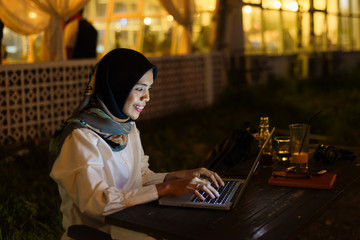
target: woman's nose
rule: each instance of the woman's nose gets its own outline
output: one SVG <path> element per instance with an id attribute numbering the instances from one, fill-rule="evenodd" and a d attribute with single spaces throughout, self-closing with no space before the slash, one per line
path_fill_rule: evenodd
<path id="1" fill-rule="evenodd" d="M 147 92 L 143 94 L 145 95 L 143 95 L 141 100 L 146 101 L 146 102 L 150 101 L 150 95 L 149 91 L 145 91 Z"/>

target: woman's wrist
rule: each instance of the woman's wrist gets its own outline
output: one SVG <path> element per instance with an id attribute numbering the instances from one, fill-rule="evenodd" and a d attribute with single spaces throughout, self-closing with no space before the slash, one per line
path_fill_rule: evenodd
<path id="1" fill-rule="evenodd" d="M 155 185 L 159 196 L 164 196 L 169 194 L 170 192 L 170 188 L 168 184 L 169 183 L 164 182 L 162 183 L 160 183 Z M 165 178 L 166 180 L 166 177 Z"/>
<path id="2" fill-rule="evenodd" d="M 172 171 L 171 173 L 169 173 L 165 176 L 164 181 L 165 182 L 174 180 L 178 178 Z"/>
<path id="3" fill-rule="evenodd" d="M 181 178 L 183 178 L 187 177 L 188 173 L 192 170 L 182 170 L 184 171 L 179 171 L 171 172 L 166 175 L 164 179 L 164 183 L 166 181 L 170 181 L 175 180 Z"/>

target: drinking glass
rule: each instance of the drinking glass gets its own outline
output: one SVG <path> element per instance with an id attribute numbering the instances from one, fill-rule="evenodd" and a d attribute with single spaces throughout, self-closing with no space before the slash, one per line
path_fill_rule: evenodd
<path id="1" fill-rule="evenodd" d="M 306 124 L 292 124 L 290 125 L 289 126 L 290 134 L 291 156 L 290 161 L 292 166 L 294 166 L 296 171 L 303 171 L 308 172 L 309 151 L 310 129 L 310 125 Z"/>
<path id="2" fill-rule="evenodd" d="M 275 137 L 275 141 L 276 157 L 279 162 L 288 162 L 290 159 L 291 154 L 290 151 L 290 136 L 277 136 L 279 137 Z"/>

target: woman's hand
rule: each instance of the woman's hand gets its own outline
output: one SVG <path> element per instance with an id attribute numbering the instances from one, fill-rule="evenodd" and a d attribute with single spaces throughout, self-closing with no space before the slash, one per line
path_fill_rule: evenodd
<path id="1" fill-rule="evenodd" d="M 191 169 L 193 170 L 188 170 L 173 172 L 167 174 L 164 181 L 169 181 L 180 178 L 190 178 L 194 177 L 203 178 L 205 177 L 209 179 L 214 183 L 216 187 L 219 187 L 219 185 L 224 186 L 224 183 L 220 176 L 217 173 L 202 167 L 203 168 Z"/>
<path id="2" fill-rule="evenodd" d="M 205 198 L 199 193 L 199 189 L 203 191 L 212 198 L 215 198 L 219 196 L 219 194 L 215 188 L 211 184 L 212 181 L 217 188 L 219 185 L 224 186 L 224 182 L 218 174 L 205 168 L 199 168 L 197 169 L 189 170 L 173 172 L 167 174 L 165 178 L 163 183 L 156 185 L 160 197 L 169 194 L 180 195 L 189 193 L 193 193 L 197 196 L 202 200 Z"/>
<path id="3" fill-rule="evenodd" d="M 209 180 L 196 177 L 192 177 L 194 178 L 179 178 L 169 181 L 169 180 L 160 184 L 156 185 L 158 192 L 159 196 L 170 195 L 168 194 L 176 195 L 180 195 L 189 193 L 193 193 L 202 200 L 205 200 L 203 196 L 200 194 L 199 190 L 203 191 L 212 198 L 220 197 L 219 196 L 219 194 L 216 189 L 212 186 L 210 181 Z"/>

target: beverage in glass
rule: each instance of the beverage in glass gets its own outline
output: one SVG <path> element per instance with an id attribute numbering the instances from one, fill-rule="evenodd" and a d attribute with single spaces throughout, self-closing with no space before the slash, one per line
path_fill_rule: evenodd
<path id="1" fill-rule="evenodd" d="M 290 160 L 291 164 L 291 165 L 295 167 L 296 171 L 308 171 L 309 151 L 310 129 L 310 125 L 306 124 L 293 124 L 289 125 L 290 134 L 291 156 Z"/>
<path id="2" fill-rule="evenodd" d="M 288 162 L 290 158 L 291 155 L 290 150 L 290 137 L 288 136 L 279 136 L 275 138 L 275 142 L 276 156 L 277 160 L 281 162 Z"/>

